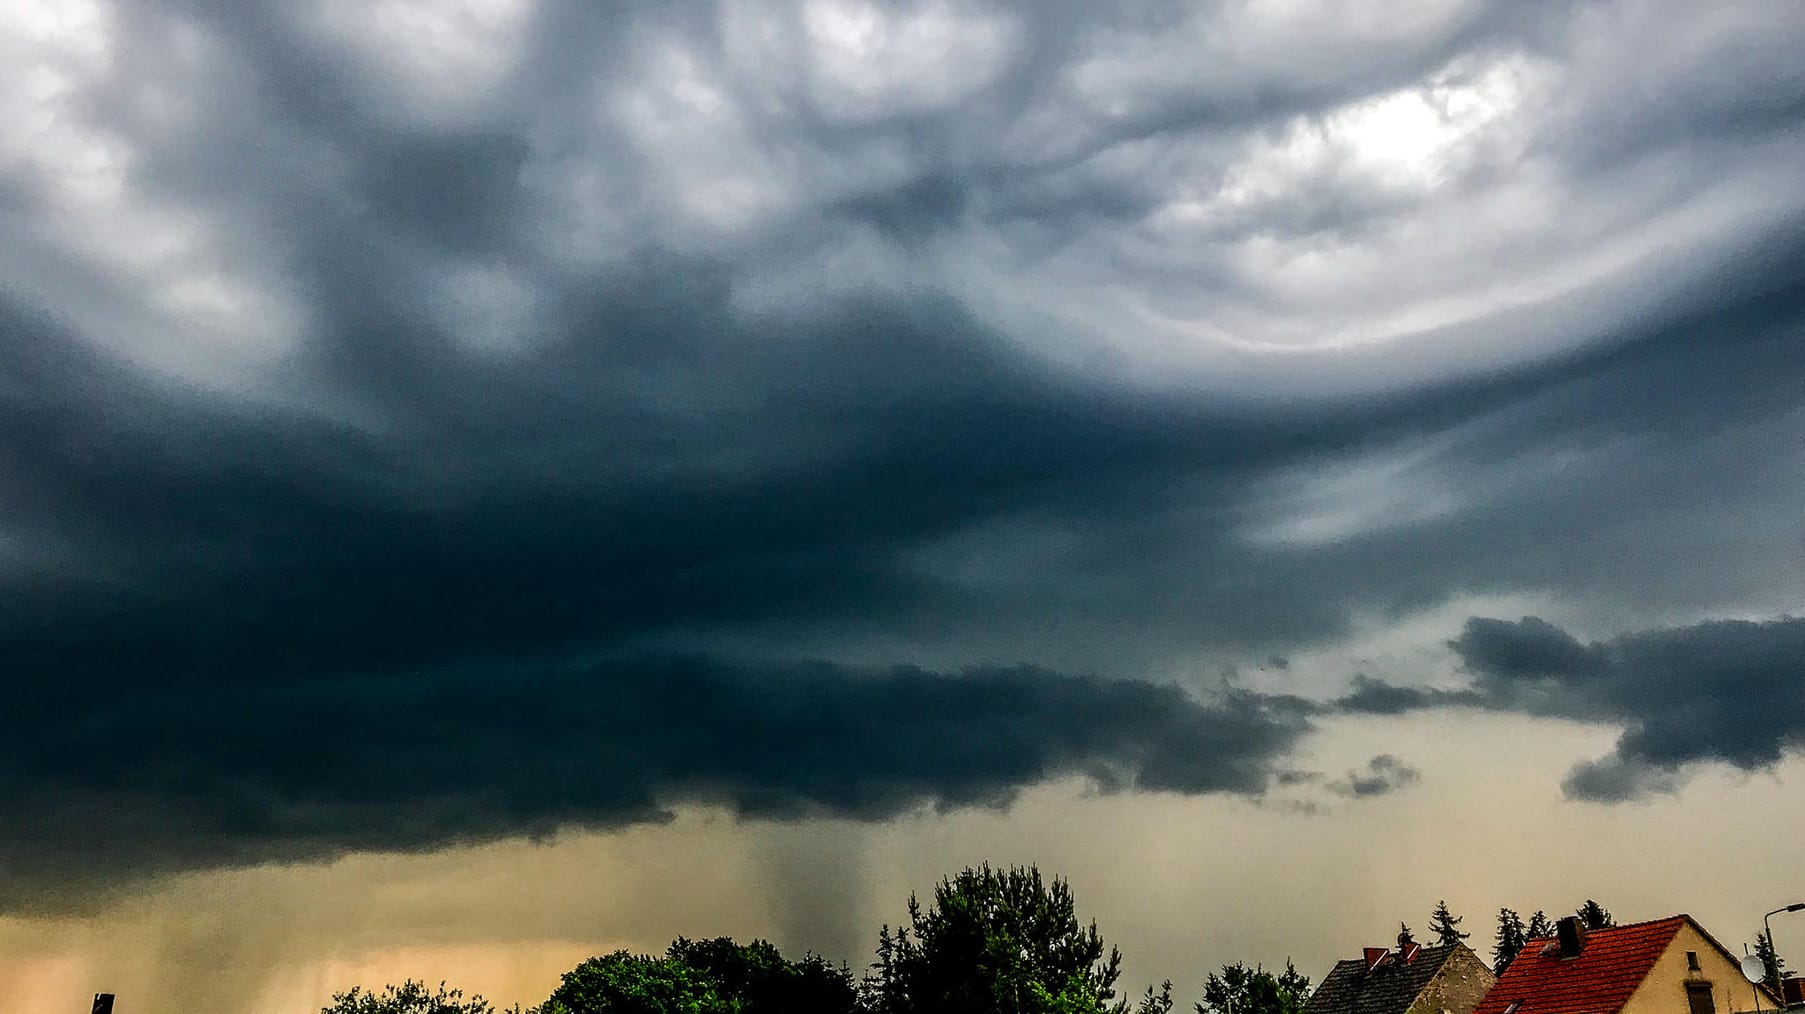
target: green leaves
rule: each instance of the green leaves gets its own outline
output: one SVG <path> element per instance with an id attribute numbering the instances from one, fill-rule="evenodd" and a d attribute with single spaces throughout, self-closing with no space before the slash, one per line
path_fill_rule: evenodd
<path id="1" fill-rule="evenodd" d="M 1283 973 L 1275 975 L 1258 965 L 1251 968 L 1240 962 L 1223 966 L 1220 973 L 1212 973 L 1205 979 L 1203 999 L 1193 1006 L 1197 1014 L 1300 1014 L 1310 992 L 1310 979 L 1296 970 L 1288 959 Z"/>
<path id="2" fill-rule="evenodd" d="M 917 899 L 910 898 L 910 924 L 892 933 L 887 925 L 880 933 L 877 964 L 866 984 L 866 1003 L 874 1014 L 1095 1014 L 1111 1010 L 1121 955 L 1112 948 L 1106 949 L 1094 923 L 1080 927 L 1069 887 L 1063 880 L 1045 881 L 1035 866 L 997 870 L 985 865 L 944 881 L 936 888 L 933 907 L 924 913 Z"/>
<path id="3" fill-rule="evenodd" d="M 537 1014 L 853 1014 L 857 1001 L 849 972 L 813 955 L 794 962 L 784 958 L 775 946 L 759 939 L 743 946 L 723 937 L 698 941 L 680 937 L 661 958 L 641 956 L 622 951 L 588 960 L 569 972 Z"/>
<path id="4" fill-rule="evenodd" d="M 539 1014 L 740 1014 L 736 1007 L 721 995 L 712 977 L 674 958 L 653 958 L 619 951 L 587 960 L 563 976 L 562 982 L 539 1010 Z"/>

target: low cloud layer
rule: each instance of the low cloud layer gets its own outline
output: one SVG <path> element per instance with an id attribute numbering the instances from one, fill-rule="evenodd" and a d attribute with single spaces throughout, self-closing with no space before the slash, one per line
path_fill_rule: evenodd
<path id="1" fill-rule="evenodd" d="M 0 845 L 9 873 L 0 907 L 69 905 L 71 884 L 95 898 L 150 874 L 197 867 L 331 856 L 355 849 L 410 850 L 576 827 L 609 827 L 667 819 L 669 805 L 702 802 L 748 817 L 849 816 L 875 820 L 917 807 L 1002 806 L 1025 784 L 1083 774 L 1105 789 L 1258 795 L 1266 791 L 1273 766 L 1307 730 L 1306 704 L 1233 692 L 1205 704 L 1172 687 L 1075 677 L 1025 668 L 941 674 L 912 669 L 863 673 L 829 665 L 736 667 L 698 658 L 638 658 L 556 668 L 480 667 L 464 672 L 317 680 L 300 687 L 250 682 L 146 688 L 59 714 L 0 718 L 0 812 L 7 814 Z"/>
<path id="2" fill-rule="evenodd" d="M 1348 798 L 1359 799 L 1386 795 L 1416 783 L 1422 775 L 1417 769 L 1389 754 L 1382 754 L 1372 757 L 1364 771 L 1350 771 L 1345 778 L 1332 783 L 1330 787 L 1335 792 Z"/>
<path id="3" fill-rule="evenodd" d="M 1614 800 L 1661 787 L 1697 758 L 1761 767 L 1793 741 L 1771 731 L 1730 743 L 1731 717 L 1795 699 L 1705 617 L 1797 614 L 1805 478 L 1805 146 L 1797 5 L 1552 3 L 972 5 L 958 2 L 414 3 L 25 2 L 0 10 L 0 415 L 0 751 L 0 828 L 35 828 L 0 840 L 44 903 L 83 895 L 82 869 L 161 870 L 655 818 L 672 799 L 713 798 L 741 812 L 887 814 L 916 803 L 986 803 L 1063 772 L 1182 792 L 1256 792 L 1306 728 L 1303 700 L 1334 697 L 1359 658 L 1321 665 L 1353 640 L 1399 639 L 1411 618 L 1492 598 L 1545 604 L 1608 631 L 1671 627 L 1676 641 L 1578 643 L 1555 629 L 1471 627 L 1457 644 L 1477 684 L 1459 692 L 1362 682 L 1340 707 L 1376 715 L 1465 702 L 1625 724 L 1620 753 L 1575 773 L 1569 793 Z M 1691 741 L 1641 703 L 1656 680 L 1679 680 L 1707 733 Z M 674 689 L 723 695 L 755 723 L 747 739 L 680 703 Z M 1363 797 L 1407 783 L 1404 764 L 1350 774 L 1343 794 Z M 867 738 L 899 751 L 950 738 L 944 765 L 861 754 Z M 1219 690 L 1220 676 L 1276 658 L 1319 662 L 1268 666 L 1258 694 Z M 564 725 L 559 701 L 607 726 L 594 741 Z M 73 829 L 130 824 L 130 849 Z M 1721 655 L 1666 657 L 1717 630 Z"/>
<path id="4" fill-rule="evenodd" d="M 1805 744 L 1805 620 L 1721 621 L 1640 632 L 1588 644 L 1537 616 L 1511 621 L 1475 617 L 1450 645 L 1473 678 L 1472 690 L 1454 691 L 1399 687 L 1364 677 L 1338 706 L 1355 713 L 1394 714 L 1431 707 L 1467 706 L 1622 726 L 1625 731 L 1611 755 L 1577 765 L 1561 785 L 1568 797 L 1612 803 L 1677 790 L 1700 764 L 1723 763 L 1749 772 L 1769 769 Z"/>

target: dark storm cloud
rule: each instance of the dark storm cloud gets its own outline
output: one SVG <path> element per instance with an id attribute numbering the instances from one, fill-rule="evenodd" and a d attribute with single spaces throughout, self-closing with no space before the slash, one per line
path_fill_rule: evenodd
<path id="1" fill-rule="evenodd" d="M 1345 778 L 1330 784 L 1331 790 L 1348 798 L 1359 799 L 1387 795 L 1414 784 L 1420 780 L 1420 771 L 1388 753 L 1372 757 L 1364 771 L 1350 771 Z"/>
<path id="2" fill-rule="evenodd" d="M 1624 732 L 1610 756 L 1576 766 L 1561 786 L 1569 797 L 1612 803 L 1679 789 L 1689 769 L 1704 762 L 1725 763 L 1749 772 L 1770 768 L 1805 742 L 1805 620 L 1721 621 L 1641 632 L 1587 644 L 1536 616 L 1510 621 L 1474 617 L 1451 645 L 1475 681 L 1472 691 L 1454 692 L 1397 687 L 1364 678 L 1339 705 L 1352 712 L 1392 714 L 1421 708 L 1460 705 L 1623 726 Z"/>
<path id="3" fill-rule="evenodd" d="M 604 827 L 665 819 L 665 805 L 682 800 L 716 802 L 743 816 L 796 818 L 817 813 L 877 819 L 918 806 L 1001 806 L 1023 785 L 1070 774 L 1085 774 L 1107 788 L 1259 794 L 1267 787 L 1270 766 L 1306 731 L 1303 704 L 1237 693 L 1206 705 L 1173 688 L 1015 668 L 943 674 L 914 669 L 862 673 L 831 665 L 731 666 L 700 658 L 636 657 L 560 667 L 478 666 L 463 670 L 316 679 L 297 685 L 268 679 L 137 688 L 60 711 L 3 718 L 0 848 L 9 872 L 0 907 L 69 905 L 155 872 L 219 864 L 320 857 L 358 848 L 408 850 L 572 827 Z"/>
<path id="4" fill-rule="evenodd" d="M 1339 709 L 1354 714 L 1395 715 L 1437 706 L 1453 706 L 1478 703 L 1477 695 L 1467 691 L 1450 691 L 1433 688 L 1393 685 L 1362 674 L 1354 677 L 1352 692 L 1339 699 L 1335 704 Z"/>
<path id="5" fill-rule="evenodd" d="M 914 804 L 987 804 L 1060 773 L 1178 792 L 1261 793 L 1312 712 L 1287 696 L 1177 693 L 1144 682 L 1223 662 L 1303 680 L 1287 660 L 1369 623 L 1474 594 L 1547 595 L 1609 615 L 1730 609 L 1790 594 L 1800 541 L 1805 245 L 1796 216 L 1762 215 L 1800 196 L 1788 14 L 1754 26 L 1705 9 L 1688 31 L 1603 5 L 1469 4 L 1405 30 L 1168 5 L 870 8 L 854 16 L 966 18 L 886 35 L 967 45 L 927 72 L 898 50 L 841 60 L 832 5 L 780 9 L 753 27 L 742 5 L 521 4 L 518 19 L 405 27 L 431 10 L 171 2 L 97 15 L 96 56 L 44 34 L 47 106 L 0 184 L 11 247 L 0 251 L 0 675 L 6 686 L 0 851 L 37 872 L 15 900 L 49 901 L 83 869 L 143 872 L 657 819 L 667 805 L 716 800 L 746 814 L 888 814 Z M 1683 762 L 1657 728 L 1584 695 L 1621 681 L 1616 657 L 1550 627 L 1476 627 L 1460 643 L 1491 684 L 1545 684 L 1633 727 L 1620 759 L 1576 773 L 1570 792 L 1621 796 Z M 1230 355 L 1111 308 L 1122 290 L 1262 348 L 1346 330 L 1356 350 Z M 1516 300 L 1398 352 L 1357 348 L 1396 317 L 1504 292 Z M 1381 715 L 1468 698 L 1365 681 L 1342 706 Z M 1359 797 L 1405 784 L 1409 768 L 1376 762 L 1338 790 Z M 1380 101 L 1400 102 L 1405 129 L 1355 130 Z M 1668 30 L 1702 42 L 1681 53 L 1637 44 Z M 1523 210 L 1514 165 L 1554 203 Z M 1704 90 L 1676 73 L 1728 53 Z M 1418 165 L 1373 142 L 1394 135 L 1426 150 Z M 1495 106 L 1511 130 L 1447 118 Z M 1347 274 L 1294 275 L 1350 249 Z M 1622 64 L 1650 75 L 1640 96 L 1607 71 Z M 1597 267 L 1652 247 L 1623 278 Z M 1497 225 L 1548 212 L 1534 237 Z M 1602 278 L 1567 292 L 1548 273 Z M 1534 116 L 1559 84 L 1562 116 Z M 1122 363 L 1164 363 L 1152 383 Z"/>

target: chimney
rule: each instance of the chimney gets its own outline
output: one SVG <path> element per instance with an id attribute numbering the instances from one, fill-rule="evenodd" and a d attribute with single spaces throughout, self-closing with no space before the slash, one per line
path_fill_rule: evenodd
<path id="1" fill-rule="evenodd" d="M 1398 937 L 1397 957 L 1400 963 L 1407 964 L 1415 957 L 1422 946 L 1414 941 L 1407 927 L 1403 927 Z"/>
<path id="2" fill-rule="evenodd" d="M 1578 916 L 1566 916 L 1557 922 L 1558 954 L 1565 959 L 1578 956 L 1585 946 L 1587 935 L 1585 924 Z"/>
<path id="3" fill-rule="evenodd" d="M 1370 973 L 1386 960 L 1389 953 L 1387 949 L 1382 947 L 1368 947 L 1363 949 L 1363 953 L 1366 971 Z"/>
<path id="4" fill-rule="evenodd" d="M 1785 1004 L 1790 1007 L 1805 1005 L 1805 977 L 1799 976 L 1792 976 L 1782 980 L 1782 992 Z"/>

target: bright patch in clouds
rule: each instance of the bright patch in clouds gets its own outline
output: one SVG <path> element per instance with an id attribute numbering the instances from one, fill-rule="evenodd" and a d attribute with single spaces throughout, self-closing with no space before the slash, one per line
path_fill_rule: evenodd
<path id="1" fill-rule="evenodd" d="M 359 55 L 368 72 L 401 92 L 413 116 L 442 121 L 466 117 L 480 109 L 489 91 L 501 83 L 512 68 L 533 10 L 530 0 L 317 0 L 313 15 L 320 29 Z"/>
<path id="2" fill-rule="evenodd" d="M 296 325 L 295 312 L 276 294 L 267 266 L 227 246 L 229 225 L 211 210 L 196 208 L 145 184 L 137 121 L 111 122 L 105 94 L 116 67 L 120 28 L 114 7 L 96 0 L 49 4 L 26 0 L 6 0 L 0 18 L 15 49 L 0 61 L 0 172 L 8 182 L 43 196 L 17 246 L 0 254 L 0 268 L 48 300 L 66 305 L 66 312 L 96 340 L 156 369 L 216 377 L 287 346 Z M 189 126 L 187 96 L 202 87 L 206 47 L 191 30 L 171 24 L 155 76 L 140 82 L 131 111 L 146 121 L 142 126 L 177 134 Z M 76 274 L 59 274 L 57 259 L 73 258 Z"/>
<path id="3" fill-rule="evenodd" d="M 946 0 L 918 0 L 902 4 L 855 0 L 807 0 L 801 11 L 817 82 L 815 101 L 837 119 L 854 120 L 937 109 L 958 102 L 995 79 L 1003 70 L 1020 31 L 1009 18 L 983 4 Z"/>

